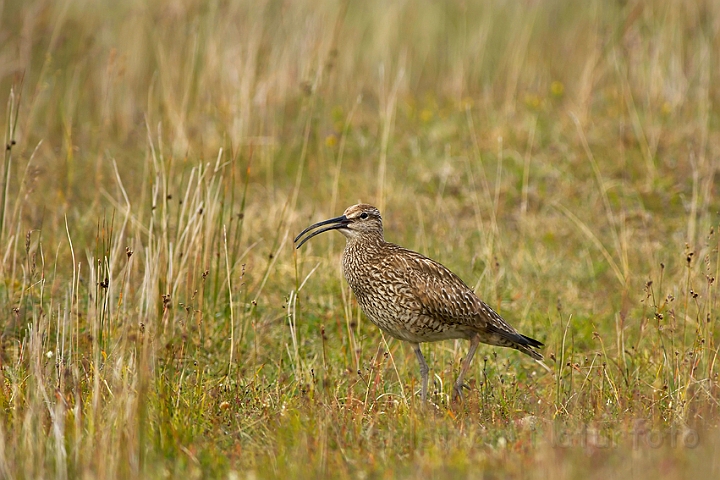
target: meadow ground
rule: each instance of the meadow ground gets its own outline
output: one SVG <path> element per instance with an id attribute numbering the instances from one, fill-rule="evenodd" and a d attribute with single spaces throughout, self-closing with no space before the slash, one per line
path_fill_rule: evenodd
<path id="1" fill-rule="evenodd" d="M 595 478 L 719 478 L 718 380 L 720 243 L 716 173 L 720 151 L 720 3 L 712 1 L 475 2 L 145 1 L 0 1 L 0 96 L 6 108 L 0 120 L 5 135 L 0 190 L 0 478 Z M 543 341 L 548 372 L 517 352 L 483 346 L 476 355 L 463 404 L 448 402 L 468 342 L 449 341 L 422 346 L 431 369 L 431 404 L 420 405 L 418 363 L 409 347 L 384 336 L 363 317 L 339 270 L 343 237 L 329 232 L 296 251 L 291 240 L 306 225 L 338 214 L 361 199 L 382 209 L 387 239 L 421 252 L 449 266 L 521 332 Z"/>

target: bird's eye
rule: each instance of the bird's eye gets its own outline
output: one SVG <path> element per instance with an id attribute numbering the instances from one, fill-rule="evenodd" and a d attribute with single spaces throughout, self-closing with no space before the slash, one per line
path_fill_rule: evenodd
<path id="1" fill-rule="evenodd" d="M 363 212 L 360 216 L 361 219 L 366 219 L 368 218 L 368 214 L 365 212 Z"/>

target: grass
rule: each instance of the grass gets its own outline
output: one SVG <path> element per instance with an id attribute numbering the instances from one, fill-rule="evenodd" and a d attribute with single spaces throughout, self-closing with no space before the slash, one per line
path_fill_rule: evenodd
<path id="1" fill-rule="evenodd" d="M 720 265 L 716 161 L 719 155 L 718 6 L 713 2 L 591 2 L 581 8 L 566 2 L 364 2 L 109 2 L 0 2 L 0 91 L 5 101 L 0 228 L 0 478 L 268 478 L 399 478 L 436 477 L 507 478 L 706 477 L 718 476 L 718 322 Z M 549 373 L 515 351 L 482 347 L 473 363 L 465 403 L 452 405 L 448 398 L 468 344 L 451 341 L 422 345 L 431 370 L 431 406 L 419 405 L 419 370 L 411 349 L 383 334 L 363 317 L 338 268 L 344 239 L 328 233 L 295 252 L 291 238 L 309 224 L 338 214 L 361 199 L 383 210 L 387 239 L 436 258 L 457 273 L 520 331 L 544 342 Z"/>

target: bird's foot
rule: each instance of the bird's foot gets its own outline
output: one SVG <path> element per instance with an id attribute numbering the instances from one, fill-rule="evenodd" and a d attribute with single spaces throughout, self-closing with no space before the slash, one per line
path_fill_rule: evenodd
<path id="1" fill-rule="evenodd" d="M 453 388 L 453 393 L 452 400 L 455 401 L 460 401 L 460 402 L 464 401 L 463 392 L 463 388 L 468 389 L 469 391 L 469 386 L 463 383 L 462 384 L 458 384 L 456 383 Z"/>

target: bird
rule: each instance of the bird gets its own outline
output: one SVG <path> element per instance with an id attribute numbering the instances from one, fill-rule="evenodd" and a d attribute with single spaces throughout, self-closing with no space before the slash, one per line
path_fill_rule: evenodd
<path id="1" fill-rule="evenodd" d="M 346 243 L 342 258 L 342 271 L 362 310 L 369 320 L 387 334 L 410 344 L 420 365 L 422 402 L 426 402 L 428 389 L 429 367 L 420 349 L 420 343 L 456 339 L 468 339 L 470 346 L 453 387 L 453 400 L 463 398 L 464 378 L 480 343 L 513 348 L 540 362 L 544 357 L 535 349 L 545 346 L 539 340 L 520 334 L 475 293 L 463 280 L 443 265 L 419 253 L 385 241 L 381 213 L 375 206 L 361 203 L 347 208 L 341 216 L 316 223 L 303 230 L 294 240 L 297 250 L 314 236 L 336 229 L 346 237 Z"/>

